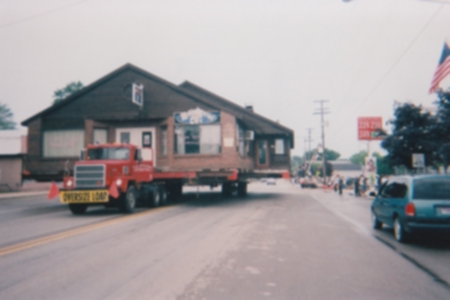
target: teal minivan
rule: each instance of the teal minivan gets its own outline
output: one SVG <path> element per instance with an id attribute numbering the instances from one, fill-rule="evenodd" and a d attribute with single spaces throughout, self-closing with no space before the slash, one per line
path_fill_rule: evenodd
<path id="1" fill-rule="evenodd" d="M 395 176 L 390 178 L 382 184 L 371 206 L 372 220 L 373 229 L 381 229 L 384 224 L 393 227 L 396 240 L 403 243 L 408 241 L 414 235 L 422 233 L 437 233 L 450 234 L 450 175 L 422 175 L 418 176 Z"/>

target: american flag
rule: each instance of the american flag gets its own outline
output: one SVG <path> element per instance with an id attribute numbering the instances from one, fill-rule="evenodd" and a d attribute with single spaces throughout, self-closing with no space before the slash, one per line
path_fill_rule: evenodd
<path id="1" fill-rule="evenodd" d="M 446 43 L 445 41 L 441 57 L 439 61 L 439 63 L 434 75 L 433 78 L 429 92 L 430 94 L 436 92 L 439 88 L 439 84 L 446 76 L 450 74 L 450 47 L 447 41 Z"/>

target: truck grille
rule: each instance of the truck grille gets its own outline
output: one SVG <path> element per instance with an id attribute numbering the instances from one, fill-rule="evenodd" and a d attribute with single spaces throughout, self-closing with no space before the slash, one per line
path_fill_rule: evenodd
<path id="1" fill-rule="evenodd" d="M 75 177 L 75 188 L 96 188 L 105 186 L 105 165 L 79 165 L 74 167 L 76 168 L 74 173 Z"/>

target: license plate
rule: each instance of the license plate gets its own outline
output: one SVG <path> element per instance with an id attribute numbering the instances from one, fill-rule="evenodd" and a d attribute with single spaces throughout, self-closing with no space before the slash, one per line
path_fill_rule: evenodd
<path id="1" fill-rule="evenodd" d="M 104 203 L 109 201 L 109 194 L 107 190 L 95 190 L 93 191 L 62 191 L 60 194 L 60 198 L 62 203 Z"/>
<path id="2" fill-rule="evenodd" d="M 443 215 L 450 215 L 450 207 L 441 207 L 440 209 L 440 213 Z"/>

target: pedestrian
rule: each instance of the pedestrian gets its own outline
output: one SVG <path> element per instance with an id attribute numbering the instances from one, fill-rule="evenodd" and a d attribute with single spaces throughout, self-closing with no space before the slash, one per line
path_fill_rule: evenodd
<path id="1" fill-rule="evenodd" d="M 360 195 L 360 191 L 359 178 L 356 178 L 354 182 L 354 191 L 355 197 L 359 197 Z"/>
<path id="2" fill-rule="evenodd" d="M 339 195 L 342 195 L 343 183 L 343 179 L 340 175 L 338 178 L 338 187 Z"/>
<path id="3" fill-rule="evenodd" d="M 362 177 L 362 190 L 364 194 L 366 192 L 368 187 L 367 184 L 367 178 L 363 176 Z"/>

